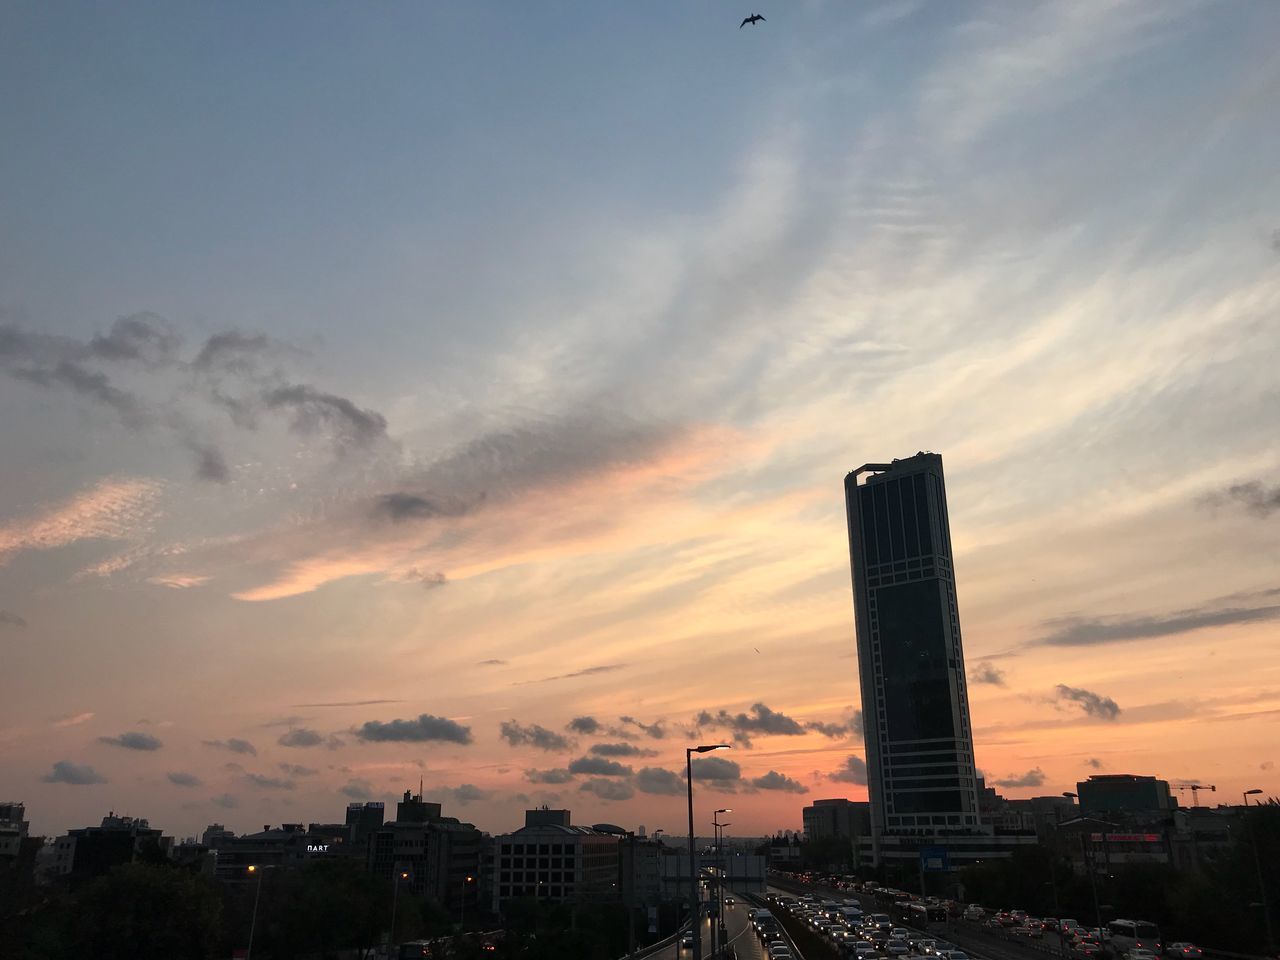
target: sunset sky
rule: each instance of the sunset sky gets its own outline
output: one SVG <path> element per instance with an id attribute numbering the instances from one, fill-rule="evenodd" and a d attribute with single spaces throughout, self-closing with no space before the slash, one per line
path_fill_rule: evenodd
<path id="1" fill-rule="evenodd" d="M 714 806 L 734 807 L 732 835 L 800 828 L 800 807 L 820 797 L 865 798 L 842 479 L 856 465 L 932 450 L 944 455 L 979 768 L 1010 797 L 1059 793 L 1093 772 L 1146 773 L 1216 785 L 1221 801 L 1280 786 L 1280 57 L 1280 5 L 1265 2 L 793 0 L 759 8 L 767 22 L 737 29 L 750 8 L 715 0 L 645 3 L 14 3 L 0 10 L 0 800 L 25 801 L 34 832 L 59 833 L 117 810 L 184 836 L 217 821 L 244 832 L 269 822 L 341 820 L 347 801 L 391 799 L 420 780 L 447 812 L 496 833 L 520 826 L 525 805 L 568 806 L 576 820 L 683 831 L 685 745 L 733 741 L 695 775 L 706 833 Z"/>

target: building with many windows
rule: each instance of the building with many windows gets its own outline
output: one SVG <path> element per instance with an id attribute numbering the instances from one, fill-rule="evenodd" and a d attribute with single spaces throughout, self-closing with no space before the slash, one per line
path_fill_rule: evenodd
<path id="1" fill-rule="evenodd" d="M 441 804 L 423 801 L 421 793 L 413 797 L 407 790 L 403 801 L 397 805 L 397 820 L 383 824 L 368 836 L 366 854 L 370 873 L 388 881 L 402 884 L 404 891 L 429 898 L 447 909 L 461 912 L 474 906 L 484 882 L 482 869 L 487 843 L 486 837 L 475 826 L 441 814 Z"/>
<path id="2" fill-rule="evenodd" d="M 569 825 L 568 811 L 531 810 L 526 812 L 526 825 L 512 833 L 494 837 L 495 875 L 493 882 L 493 907 L 499 913 L 510 900 L 532 898 L 570 903 L 606 902 L 619 899 L 619 836 L 590 828 Z"/>
<path id="3" fill-rule="evenodd" d="M 912 457 L 859 467 L 844 478 L 867 763 L 873 857 L 879 862 L 887 837 L 915 839 L 897 847 L 913 847 L 942 837 L 981 836 L 986 832 L 981 821 L 942 459 L 940 455 L 922 452 Z"/>

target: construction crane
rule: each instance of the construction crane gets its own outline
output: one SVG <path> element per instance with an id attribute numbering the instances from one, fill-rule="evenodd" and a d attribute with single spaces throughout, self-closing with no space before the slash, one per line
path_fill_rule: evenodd
<path id="1" fill-rule="evenodd" d="M 1180 784 L 1173 784 L 1174 789 L 1180 792 L 1190 790 L 1192 794 L 1193 801 L 1192 806 L 1195 807 L 1199 806 L 1198 797 L 1198 793 L 1203 790 L 1212 792 L 1216 792 L 1216 785 L 1205 785 L 1197 783 L 1182 783 Z"/>

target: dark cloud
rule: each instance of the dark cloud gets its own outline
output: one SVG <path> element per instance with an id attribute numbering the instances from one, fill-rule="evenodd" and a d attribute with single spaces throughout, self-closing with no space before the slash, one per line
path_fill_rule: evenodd
<path id="1" fill-rule="evenodd" d="M 202 743 L 206 746 L 218 749 L 224 749 L 236 753 L 256 756 L 257 752 L 255 746 L 247 740 L 236 738 L 231 738 L 224 740 L 203 740 Z"/>
<path id="2" fill-rule="evenodd" d="M 0 609 L 0 626 L 5 626 L 19 628 L 24 628 L 28 626 L 27 621 L 17 614 L 7 610 Z"/>
<path id="3" fill-rule="evenodd" d="M 191 773 L 176 772 L 168 772 L 166 776 L 169 782 L 177 786 L 184 787 L 197 787 L 202 785 L 200 778 Z"/>
<path id="4" fill-rule="evenodd" d="M 799 794 L 807 793 L 809 789 L 797 781 L 777 771 L 771 770 L 764 775 L 753 778 L 749 781 L 750 786 L 762 790 L 781 791 Z"/>
<path id="5" fill-rule="evenodd" d="M 492 658 L 484 660 L 478 662 L 478 665 L 485 666 L 503 666 L 508 665 L 508 661 L 503 659 Z"/>
<path id="6" fill-rule="evenodd" d="M 14 378 L 46 388 L 64 387 L 85 398 L 112 409 L 125 426 L 136 429 L 144 425 L 148 418 L 138 397 L 113 385 L 106 374 L 88 369 L 82 365 L 68 360 L 62 360 L 48 367 L 23 366 L 11 368 L 9 372 Z"/>
<path id="7" fill-rule="evenodd" d="M 657 751 L 643 748 L 631 743 L 621 742 L 619 743 L 599 743 L 591 746 L 588 751 L 599 756 L 612 757 L 649 757 L 657 755 Z"/>
<path id="8" fill-rule="evenodd" d="M 1045 781 L 1045 775 L 1041 769 L 1037 767 L 1021 775 L 1011 775 L 1006 778 L 993 781 L 994 786 L 1010 788 L 1016 788 L 1037 787 L 1043 785 Z"/>
<path id="9" fill-rule="evenodd" d="M 1103 765 L 1102 761 L 1097 758 L 1090 758 L 1086 761 L 1086 765 L 1094 769 L 1102 769 Z"/>
<path id="10" fill-rule="evenodd" d="M 490 795 L 488 791 L 484 790 L 473 784 L 465 783 L 455 788 L 444 788 L 447 795 L 455 802 L 463 806 L 468 805 L 473 802 L 487 799 Z"/>
<path id="11" fill-rule="evenodd" d="M 230 470 L 220 449 L 210 444 L 200 442 L 193 439 L 188 439 L 185 444 L 195 457 L 195 475 L 196 479 L 217 483 L 227 483 L 230 478 Z"/>
<path id="12" fill-rule="evenodd" d="M 590 667 L 564 674 L 555 675 L 534 680 L 520 681 L 514 685 L 524 685 L 536 683 L 540 683 L 592 676 L 613 672 L 625 668 L 626 664 L 609 664 Z"/>
<path id="13" fill-rule="evenodd" d="M 530 746 L 547 751 L 564 751 L 572 748 L 571 740 L 562 735 L 536 724 L 524 725 L 515 720 L 503 721 L 500 727 L 500 736 L 512 746 Z"/>
<path id="14" fill-rule="evenodd" d="M 990 662 L 981 662 L 970 672 L 969 679 L 971 683 L 1005 686 L 1005 673 Z"/>
<path id="15" fill-rule="evenodd" d="M 343 786 L 338 791 L 352 800 L 365 801 L 373 797 L 375 792 L 374 787 L 367 780 L 360 778 L 352 778 Z"/>
<path id="16" fill-rule="evenodd" d="M 161 749 L 163 743 L 157 738 L 149 734 L 132 731 L 113 737 L 98 737 L 99 742 L 132 750 L 141 751 L 155 751 Z"/>
<path id="17" fill-rule="evenodd" d="M 239 805 L 238 798 L 230 794 L 225 793 L 218 796 L 213 797 L 210 802 L 219 807 L 226 809 L 236 809 Z"/>
<path id="18" fill-rule="evenodd" d="M 853 710 L 848 721 L 840 723 L 834 723 L 819 721 L 811 721 L 804 724 L 805 729 L 814 731 L 833 739 L 847 739 L 853 737 L 862 737 L 864 733 L 863 722 L 863 715 L 861 710 Z"/>
<path id="19" fill-rule="evenodd" d="M 376 497 L 370 512 L 376 518 L 396 522 L 458 516 L 465 514 L 465 509 L 460 503 L 445 503 L 435 498 L 403 492 L 397 492 Z"/>
<path id="20" fill-rule="evenodd" d="M 855 755 L 848 755 L 844 764 L 838 771 L 828 775 L 828 779 L 833 781 L 864 785 L 868 784 L 868 777 L 866 764 L 862 757 Z"/>
<path id="21" fill-rule="evenodd" d="M 622 801 L 630 799 L 635 795 L 635 790 L 631 785 L 623 781 L 600 779 L 593 779 L 580 784 L 579 791 L 591 793 L 603 800 L 610 801 Z"/>
<path id="22" fill-rule="evenodd" d="M 561 784 L 569 782 L 574 776 L 568 769 L 558 768 L 544 770 L 530 769 L 524 771 L 525 779 L 532 783 L 553 784 Z"/>
<path id="23" fill-rule="evenodd" d="M 1085 714 L 1104 720 L 1114 721 L 1122 710 L 1113 699 L 1098 694 L 1084 689 L 1071 687 L 1064 684 L 1060 684 L 1055 688 L 1057 700 L 1075 703 L 1082 709 Z"/>
<path id="24" fill-rule="evenodd" d="M 637 728 L 645 735 L 653 739 L 664 739 L 667 732 L 663 721 L 659 720 L 651 724 L 647 724 L 631 716 L 621 716 L 619 719 L 621 723 Z"/>
<path id="25" fill-rule="evenodd" d="M 657 795 L 684 795 L 687 788 L 682 778 L 677 774 L 666 769 L 654 767 L 647 767 L 639 769 L 634 778 L 635 787 L 642 792 Z"/>
<path id="26" fill-rule="evenodd" d="M 289 731 L 278 738 L 277 742 L 280 746 L 299 748 L 308 748 L 320 745 L 324 742 L 324 736 L 318 732 L 307 728 L 298 728 Z"/>
<path id="27" fill-rule="evenodd" d="M 410 568 L 399 578 L 404 582 L 415 582 L 428 589 L 442 586 L 447 583 L 447 576 L 442 572 L 421 570 L 417 568 Z"/>
<path id="28" fill-rule="evenodd" d="M 362 725 L 354 734 L 361 740 L 376 742 L 417 742 L 440 741 L 469 745 L 473 739 L 470 728 L 449 719 L 424 713 L 415 719 L 396 719 L 388 722 L 370 721 Z"/>
<path id="29" fill-rule="evenodd" d="M 42 778 L 43 782 L 52 783 L 61 783 L 73 785 L 87 785 L 107 783 L 107 779 L 100 774 L 91 766 L 78 764 L 65 760 L 54 762 L 51 772 Z"/>
<path id="30" fill-rule="evenodd" d="M 714 756 L 709 756 L 702 758 L 693 758 L 692 765 L 694 781 L 741 781 L 741 770 L 739 764 L 725 758 Z"/>
<path id="31" fill-rule="evenodd" d="M 633 768 L 603 757 L 581 757 L 569 762 L 568 769 L 570 773 L 575 774 L 618 777 L 631 775 Z"/>
<path id="32" fill-rule="evenodd" d="M 324 392 L 306 384 L 290 384 L 269 389 L 263 396 L 263 401 L 268 409 L 287 411 L 292 417 L 291 428 L 296 434 L 307 435 L 325 432 L 341 443 L 359 446 L 367 446 L 386 437 L 386 419 L 375 411 L 361 409 L 347 398 Z"/>
<path id="33" fill-rule="evenodd" d="M 343 701 L 308 703 L 291 705 L 295 708 L 304 708 L 308 709 L 321 708 L 336 708 L 403 703 L 403 699 L 371 699 L 373 700 Z"/>
<path id="34" fill-rule="evenodd" d="M 1269 485 L 1258 479 L 1234 484 L 1204 497 L 1204 502 L 1214 506 L 1234 505 L 1242 507 L 1252 515 L 1265 518 L 1280 510 L 1280 484 Z"/>
<path id="35" fill-rule="evenodd" d="M 1056 646 L 1085 646 L 1177 635 L 1211 627 L 1269 621 L 1280 619 L 1280 605 L 1257 605 L 1259 606 L 1222 608 L 1210 606 L 1180 610 L 1164 616 L 1096 617 L 1064 617 L 1045 621 L 1043 625 L 1051 630 L 1037 643 Z"/>
<path id="36" fill-rule="evenodd" d="M 580 716 L 572 719 L 567 725 L 567 729 L 573 732 L 584 735 L 594 735 L 601 729 L 601 725 L 597 719 L 591 716 Z"/>
<path id="37" fill-rule="evenodd" d="M 209 336 L 191 365 L 201 372 L 220 371 L 241 374 L 252 372 L 257 366 L 258 358 L 279 350 L 282 345 L 263 334 L 247 334 L 236 331 L 227 331 Z"/>
<path id="38" fill-rule="evenodd" d="M 278 764 L 278 768 L 288 776 L 304 777 L 317 775 L 320 772 L 316 769 L 300 765 L 283 762 Z"/>
<path id="39" fill-rule="evenodd" d="M 96 335 L 89 341 L 88 352 L 98 358 L 111 361 L 139 361 L 150 366 L 159 366 L 172 362 L 182 341 L 164 319 L 152 313 L 142 313 L 117 319 L 106 335 Z"/>
<path id="40" fill-rule="evenodd" d="M 739 713 L 733 716 L 723 709 L 714 715 L 706 711 L 699 712 L 695 722 L 698 727 L 724 728 L 732 731 L 734 740 L 744 747 L 752 747 L 752 735 L 782 735 L 791 736 L 804 734 L 806 728 L 796 720 L 772 709 L 762 703 L 758 702 L 752 705 L 750 713 Z"/>
<path id="41" fill-rule="evenodd" d="M 243 778 L 251 784 L 257 787 L 264 789 L 291 790 L 295 789 L 296 784 L 291 780 L 272 777 L 255 773 L 246 773 Z"/>

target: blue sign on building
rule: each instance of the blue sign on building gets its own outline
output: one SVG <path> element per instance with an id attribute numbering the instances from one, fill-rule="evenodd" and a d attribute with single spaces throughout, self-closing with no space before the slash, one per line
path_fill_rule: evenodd
<path id="1" fill-rule="evenodd" d="M 950 872 L 949 854 L 945 847 L 934 846 L 922 848 L 920 852 L 920 860 L 921 870 L 925 872 Z"/>

